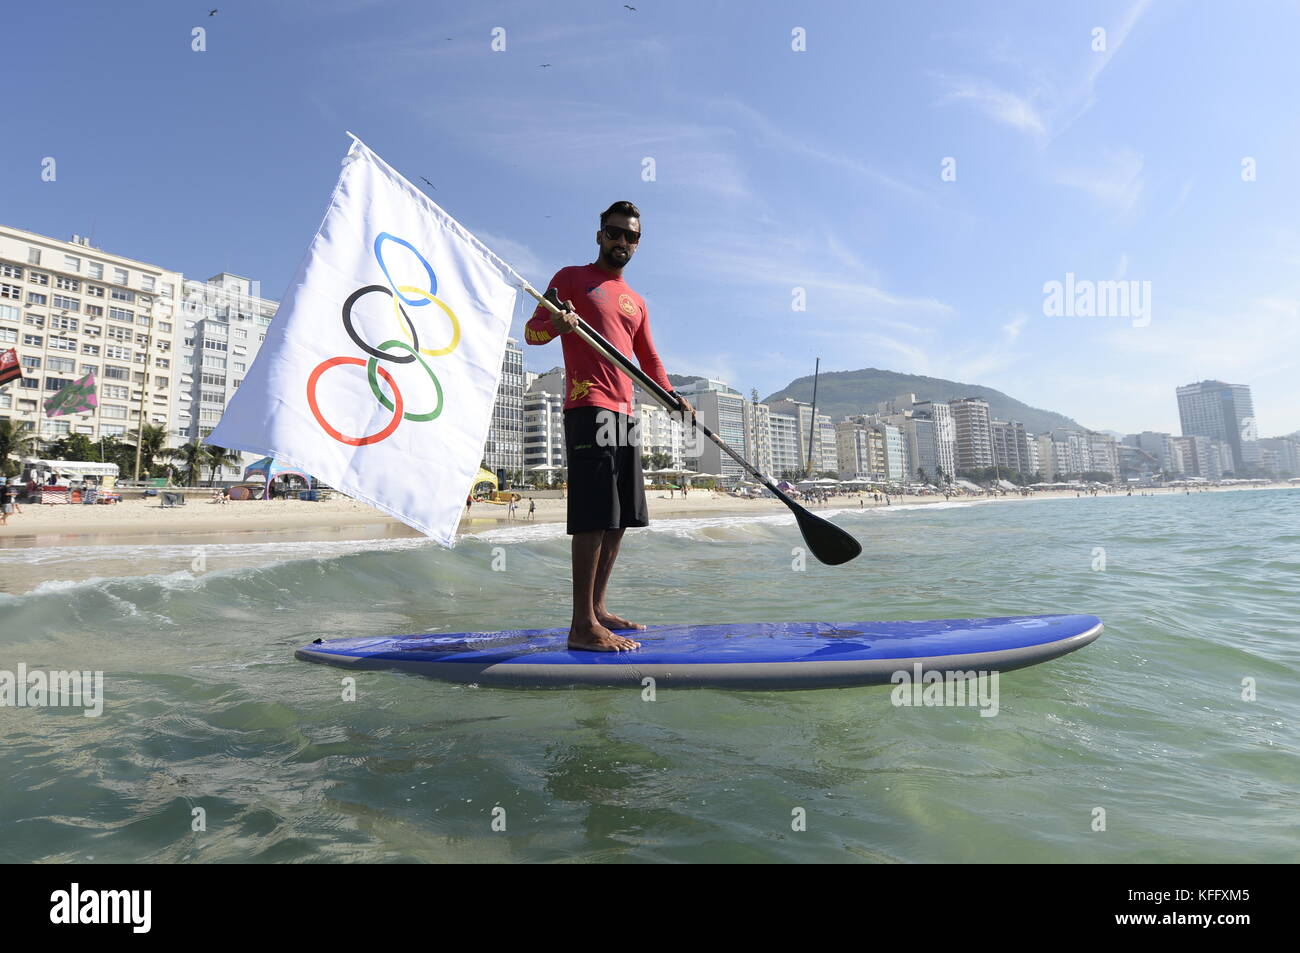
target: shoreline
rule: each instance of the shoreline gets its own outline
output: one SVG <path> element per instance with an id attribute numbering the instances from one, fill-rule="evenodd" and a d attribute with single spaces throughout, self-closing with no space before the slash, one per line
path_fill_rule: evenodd
<path id="1" fill-rule="evenodd" d="M 184 543 L 313 541 L 424 538 L 421 533 L 367 505 L 340 495 L 328 501 L 314 503 L 292 500 L 187 503 L 185 507 L 164 509 L 153 498 L 128 500 L 108 506 L 26 504 L 0 528 L 0 549 L 15 549 L 96 545 L 148 545 Z M 652 521 L 788 513 L 788 508 L 777 499 L 741 499 L 699 489 L 685 499 L 655 490 L 646 495 Z M 567 504 L 566 499 L 538 499 L 536 517 L 507 519 L 504 506 L 476 503 L 460 521 L 457 536 L 538 523 L 564 523 Z M 901 496 L 892 505 L 964 504 L 1081 498 L 1069 490 L 987 497 Z M 807 506 L 810 512 L 889 507 L 865 495 L 851 494 Z M 1278 483 L 1260 487 L 1204 487 L 1191 493 L 1300 489 L 1294 484 Z M 1155 496 L 1182 495 L 1182 488 L 1138 491 Z M 1127 492 L 1099 493 L 1101 497 L 1124 497 Z"/>

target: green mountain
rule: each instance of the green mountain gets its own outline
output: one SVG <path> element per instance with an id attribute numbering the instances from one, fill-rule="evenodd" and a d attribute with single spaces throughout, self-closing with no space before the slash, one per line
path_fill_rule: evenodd
<path id="1" fill-rule="evenodd" d="M 669 373 L 667 376 L 674 388 L 699 380 L 705 380 L 706 378 L 696 375 L 681 375 Z"/>
<path id="2" fill-rule="evenodd" d="M 869 368 L 854 371 L 821 373 L 817 383 L 817 410 L 837 421 L 846 415 L 876 412 L 878 403 L 912 392 L 918 400 L 946 401 L 967 397 L 977 397 L 988 401 L 993 419 L 1020 421 L 1030 433 L 1042 433 L 1058 427 L 1081 430 L 1086 429 L 1074 420 L 1058 413 L 1029 406 L 993 388 L 929 377 Z M 785 397 L 808 402 L 812 399 L 813 379 L 811 375 L 796 380 L 781 390 L 764 399 L 765 404 Z"/>

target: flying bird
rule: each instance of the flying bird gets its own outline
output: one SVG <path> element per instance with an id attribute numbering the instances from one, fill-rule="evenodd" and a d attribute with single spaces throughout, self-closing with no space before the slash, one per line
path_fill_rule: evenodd
<path id="1" fill-rule="evenodd" d="M 421 175 L 420 178 L 433 189 L 436 190 L 436 186 L 435 186 L 425 177 Z"/>
<path id="2" fill-rule="evenodd" d="M 213 8 L 215 9 L 210 10 L 209 14 L 208 14 L 210 17 L 215 15 L 218 11 L 218 9 Z"/>
<path id="3" fill-rule="evenodd" d="M 636 12 L 636 8 L 627 4 L 624 4 L 624 7 L 630 11 Z"/>
<path id="4" fill-rule="evenodd" d="M 548 68 L 552 65 L 548 63 L 546 64 L 540 64 L 538 68 Z"/>

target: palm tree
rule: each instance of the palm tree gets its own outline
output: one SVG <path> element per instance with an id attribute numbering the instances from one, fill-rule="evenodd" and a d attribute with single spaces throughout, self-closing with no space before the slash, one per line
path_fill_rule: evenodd
<path id="1" fill-rule="evenodd" d="M 167 456 L 168 452 L 165 445 L 169 436 L 165 427 L 152 424 L 145 424 L 139 432 L 144 436 L 139 436 L 135 433 L 131 434 L 133 440 L 138 440 L 140 445 L 141 470 L 142 474 L 151 473 L 157 456 Z"/>
<path id="2" fill-rule="evenodd" d="M 184 480 L 184 485 L 193 486 L 196 478 L 201 478 L 201 469 L 207 462 L 209 448 L 196 438 L 177 448 L 173 449 L 166 452 L 169 458 L 180 463 Z"/>
<path id="3" fill-rule="evenodd" d="M 241 463 L 242 457 L 238 451 L 234 451 L 212 444 L 208 444 L 205 449 L 205 453 L 203 462 L 211 468 L 210 486 L 214 485 L 217 470 L 224 465 L 237 465 Z"/>
<path id="4" fill-rule="evenodd" d="M 18 461 L 11 462 L 9 458 L 12 455 L 18 458 L 35 454 L 38 438 L 34 431 L 23 429 L 18 422 L 7 420 L 0 420 L 0 470 L 6 476 L 13 476 L 18 474 Z"/>

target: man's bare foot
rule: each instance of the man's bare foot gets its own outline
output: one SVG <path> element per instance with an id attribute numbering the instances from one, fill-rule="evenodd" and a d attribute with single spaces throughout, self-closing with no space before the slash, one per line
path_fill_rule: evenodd
<path id="1" fill-rule="evenodd" d="M 571 625 L 568 641 L 568 648 L 572 650 L 604 651 L 609 652 L 632 651 L 641 648 L 641 643 L 615 634 L 601 624 Z"/>
<path id="2" fill-rule="evenodd" d="M 644 624 L 632 622 L 614 614 L 603 608 L 596 608 L 597 621 L 602 625 L 612 630 L 643 630 L 647 628 Z"/>

